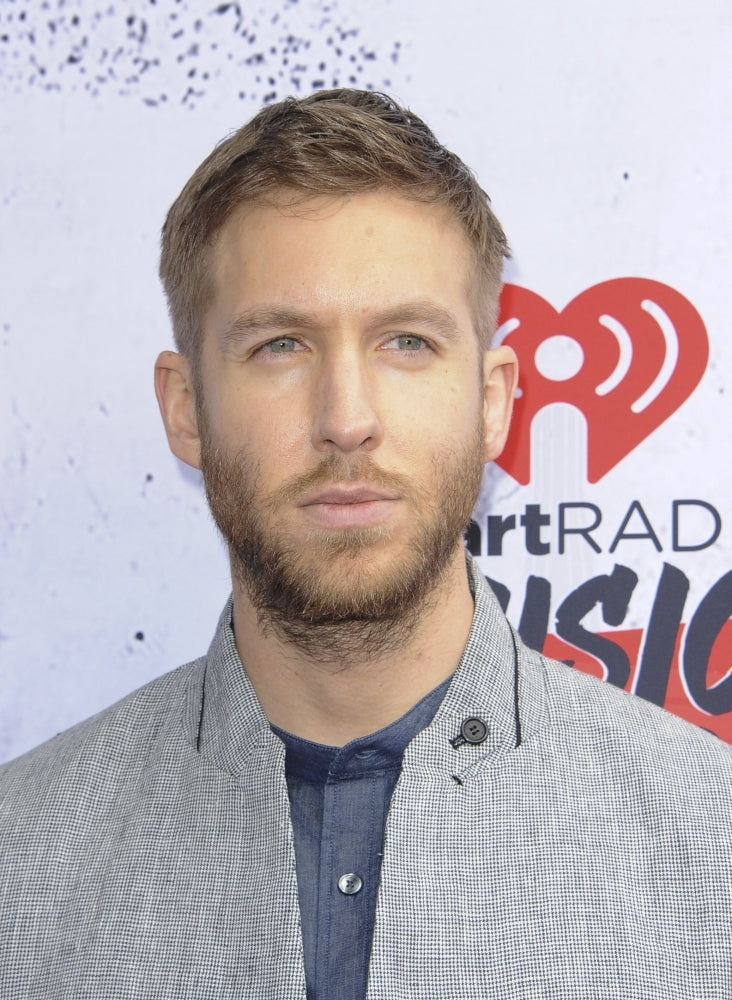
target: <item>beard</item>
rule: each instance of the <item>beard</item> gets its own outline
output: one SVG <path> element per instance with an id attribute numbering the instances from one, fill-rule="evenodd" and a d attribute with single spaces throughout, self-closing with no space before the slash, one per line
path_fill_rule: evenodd
<path id="1" fill-rule="evenodd" d="M 261 630 L 291 644 L 314 661 L 347 665 L 402 647 L 436 600 L 440 583 L 467 526 L 480 489 L 484 465 L 482 420 L 468 445 L 434 455 L 429 487 L 378 467 L 368 454 L 348 455 L 332 453 L 310 472 L 290 478 L 271 494 L 263 491 L 259 466 L 243 452 L 231 456 L 216 445 L 201 406 L 199 425 L 203 479 L 212 516 L 229 548 L 233 577 L 244 587 L 256 611 Z M 313 489 L 351 481 L 395 491 L 411 511 L 408 534 L 397 541 L 389 524 L 338 530 L 313 528 L 295 540 L 282 515 Z"/>

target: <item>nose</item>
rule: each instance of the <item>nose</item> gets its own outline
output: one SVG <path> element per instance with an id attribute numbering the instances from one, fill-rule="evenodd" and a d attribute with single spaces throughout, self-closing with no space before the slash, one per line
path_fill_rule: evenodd
<path id="1" fill-rule="evenodd" d="M 313 424 L 313 445 L 317 450 L 325 452 L 337 450 L 343 453 L 351 453 L 360 450 L 372 451 L 381 443 L 383 432 L 375 403 L 375 386 L 366 360 L 358 356 L 357 352 L 339 352 L 334 356 L 322 362 L 319 376 L 315 386 L 315 414 Z"/>

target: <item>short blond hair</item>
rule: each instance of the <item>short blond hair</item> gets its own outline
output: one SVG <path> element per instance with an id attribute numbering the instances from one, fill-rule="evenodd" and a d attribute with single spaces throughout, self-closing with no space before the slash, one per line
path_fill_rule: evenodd
<path id="1" fill-rule="evenodd" d="M 216 236 L 236 208 L 271 198 L 277 191 L 287 189 L 305 197 L 323 195 L 350 195 L 384 189 L 418 202 L 444 204 L 450 208 L 461 225 L 475 254 L 477 273 L 477 320 L 481 340 L 489 341 L 495 325 L 504 258 L 510 256 L 507 240 L 487 197 L 469 168 L 458 157 L 439 143 L 424 121 L 383 93 L 347 89 L 317 92 L 303 99 L 290 98 L 262 109 L 251 121 L 217 145 L 190 178 L 169 211 L 163 227 L 160 274 L 167 297 L 176 345 L 197 369 L 200 355 L 201 325 L 212 294 L 210 259 Z"/>

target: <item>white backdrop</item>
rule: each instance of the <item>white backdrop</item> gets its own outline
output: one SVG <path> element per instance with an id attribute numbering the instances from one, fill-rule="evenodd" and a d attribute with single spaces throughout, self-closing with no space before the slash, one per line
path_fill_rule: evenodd
<path id="1" fill-rule="evenodd" d="M 729 457 L 731 344 L 727 316 L 732 193 L 729 189 L 732 9 L 726 0 L 571 0 L 498 3 L 286 0 L 259 5 L 138 0 L 111 4 L 3 0 L 0 10 L 0 461 L 0 759 L 9 758 L 109 703 L 150 678 L 204 651 L 229 588 L 227 566 L 195 475 L 168 454 L 152 392 L 152 363 L 171 338 L 156 275 L 159 228 L 170 201 L 213 143 L 253 114 L 263 101 L 334 84 L 387 88 L 417 111 L 478 172 L 515 249 L 507 280 L 540 295 L 558 311 L 593 286 L 621 277 L 650 279 L 675 289 L 699 313 L 709 339 L 709 360 L 696 387 L 680 361 L 655 386 L 664 398 L 675 378 L 687 397 L 595 483 L 587 475 L 593 435 L 611 439 L 615 425 L 559 401 L 534 420 L 528 483 L 522 485 L 498 466 L 490 470 L 472 538 L 485 572 L 509 590 L 508 617 L 520 622 L 527 576 L 536 577 L 534 629 L 548 594 L 550 634 L 566 597 L 591 578 L 612 575 L 614 601 L 588 611 L 581 625 L 617 640 L 612 656 L 579 631 L 584 591 L 563 607 L 563 629 L 599 656 L 548 639 L 548 650 L 600 675 L 621 645 L 629 650 L 627 688 L 636 685 L 663 566 L 672 585 L 689 581 L 676 616 L 687 626 L 706 595 L 728 571 L 732 546 Z M 684 628 L 668 674 L 668 705 L 732 740 L 726 681 L 732 650 L 728 626 L 706 663 L 684 664 Z M 582 323 L 568 311 L 546 333 L 540 367 L 570 396 Z M 645 676 L 663 688 L 664 666 L 648 664 L 676 624 L 657 620 Z M 730 597 L 719 584 L 697 619 L 698 642 Z M 519 354 L 530 322 L 507 297 L 505 312 Z M 558 528 L 589 526 L 596 511 L 602 519 L 591 535 L 566 534 L 562 553 Z M 676 342 L 690 339 L 670 312 L 666 363 Z M 596 311 L 617 319 L 622 302 L 608 292 Z M 494 521 L 490 554 L 487 515 L 516 523 L 502 534 Z M 625 325 L 633 354 L 638 343 L 632 318 Z M 697 332 L 691 351 L 702 351 L 705 338 Z M 619 406 L 618 425 L 632 418 Z"/>

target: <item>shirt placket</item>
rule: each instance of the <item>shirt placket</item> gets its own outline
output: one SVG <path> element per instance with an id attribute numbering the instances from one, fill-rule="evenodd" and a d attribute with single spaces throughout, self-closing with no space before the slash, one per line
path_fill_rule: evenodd
<path id="1" fill-rule="evenodd" d="M 378 800 L 380 788 L 376 778 L 362 774 L 357 778 L 348 778 L 346 762 L 335 760 L 324 788 L 323 811 L 323 833 L 319 882 L 318 918 L 318 1000 L 340 1000 L 344 997 L 364 996 L 371 938 L 370 932 L 378 887 L 380 831 L 376 829 L 383 804 Z"/>

